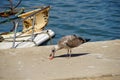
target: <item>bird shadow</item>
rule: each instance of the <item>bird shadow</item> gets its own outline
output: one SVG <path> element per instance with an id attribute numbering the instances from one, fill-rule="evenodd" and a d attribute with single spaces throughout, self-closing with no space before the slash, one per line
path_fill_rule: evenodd
<path id="1" fill-rule="evenodd" d="M 91 53 L 74 53 L 76 54 L 71 54 L 71 57 L 77 57 L 87 55 Z M 64 55 L 56 56 L 54 57 L 56 58 L 65 57 L 69 57 L 69 55 L 67 54 L 62 54 Z"/>

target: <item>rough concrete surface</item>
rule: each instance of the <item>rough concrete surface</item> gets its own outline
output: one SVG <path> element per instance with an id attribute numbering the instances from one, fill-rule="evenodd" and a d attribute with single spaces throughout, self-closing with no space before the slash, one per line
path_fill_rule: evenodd
<path id="1" fill-rule="evenodd" d="M 57 51 L 55 56 L 56 56 L 53 60 L 49 60 L 48 57 L 51 52 L 51 48 L 55 45 L 47 46 L 43 46 L 27 48 L 15 49 L 6 49 L 0 50 L 0 80 L 120 80 L 120 40 L 110 40 L 112 41 L 108 41 L 90 42 L 86 43 L 81 45 L 82 46 L 77 47 L 72 50 L 72 54 L 71 58 L 68 58 L 66 54 L 66 52 L 68 51 L 64 50 Z"/>

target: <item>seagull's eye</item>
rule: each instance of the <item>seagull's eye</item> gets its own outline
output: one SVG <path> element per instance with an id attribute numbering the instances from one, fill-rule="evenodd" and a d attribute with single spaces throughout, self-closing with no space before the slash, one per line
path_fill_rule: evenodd
<path id="1" fill-rule="evenodd" d="M 55 50 L 52 50 L 52 52 L 55 52 Z"/>

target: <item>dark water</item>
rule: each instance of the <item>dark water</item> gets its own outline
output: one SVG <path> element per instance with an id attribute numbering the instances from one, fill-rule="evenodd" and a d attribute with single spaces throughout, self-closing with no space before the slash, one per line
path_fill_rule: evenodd
<path id="1" fill-rule="evenodd" d="M 25 7 L 40 6 L 45 5 L 49 5 L 51 6 L 49 22 L 46 28 L 49 29 L 53 29 L 51 30 L 55 31 L 56 35 L 53 39 L 53 43 L 56 44 L 58 39 L 60 39 L 62 36 L 72 34 L 76 34 L 79 36 L 85 37 L 86 38 L 90 38 L 92 42 L 93 41 L 100 41 L 109 40 L 120 39 L 120 0 L 23 0 L 23 1 L 21 6 Z M 6 31 L 5 29 L 9 30 L 8 29 L 10 28 L 10 25 L 6 26 L 2 25 L 0 25 L 0 32 Z M 5 1 L 0 2 L 3 4 L 5 4 Z"/>

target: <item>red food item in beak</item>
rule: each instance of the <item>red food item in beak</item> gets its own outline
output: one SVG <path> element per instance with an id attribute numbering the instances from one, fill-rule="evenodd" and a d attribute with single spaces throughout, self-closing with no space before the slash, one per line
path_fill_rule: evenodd
<path id="1" fill-rule="evenodd" d="M 52 56 L 48 58 L 50 59 L 51 60 L 55 57 Z"/>

